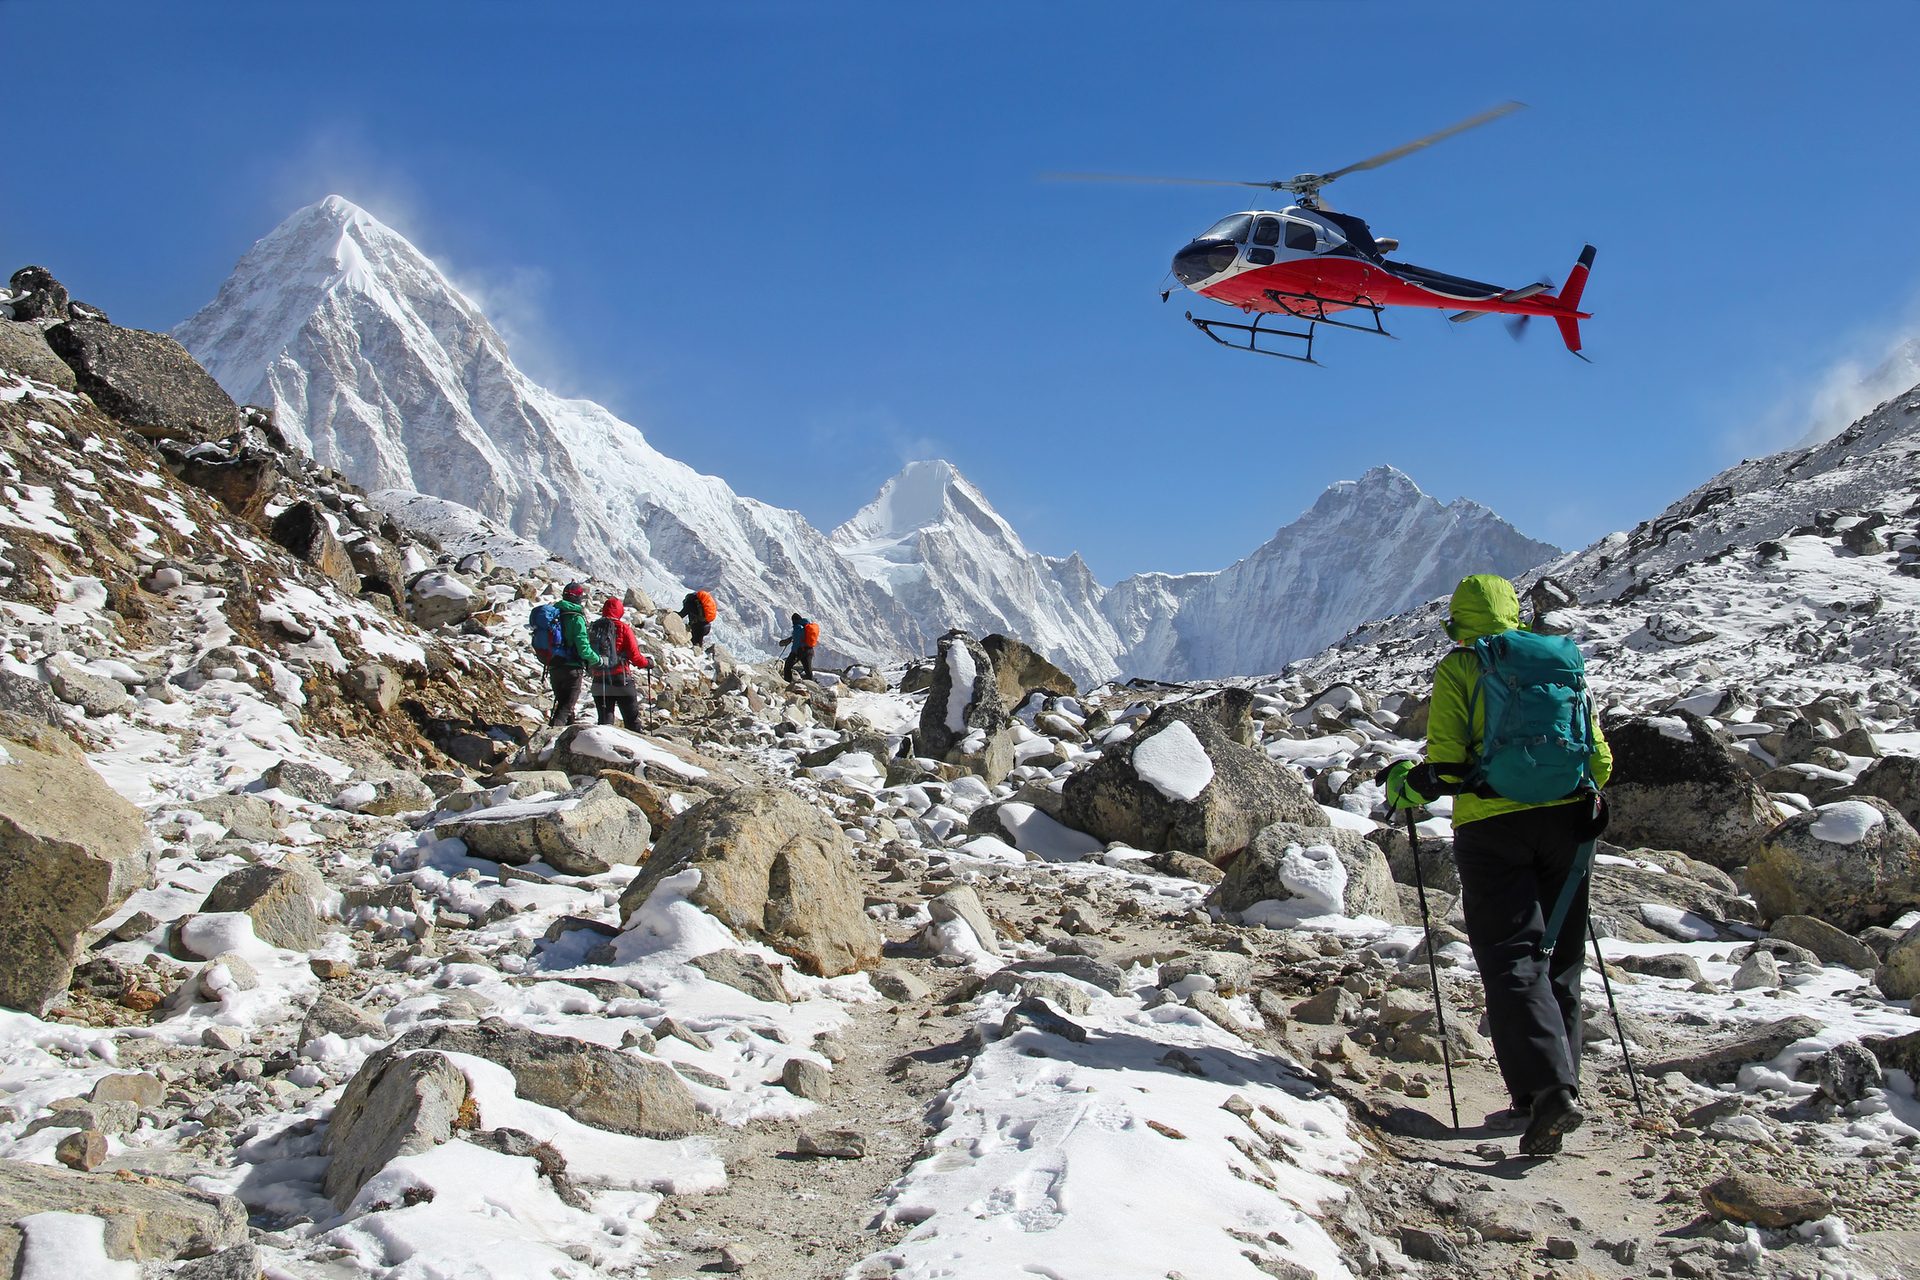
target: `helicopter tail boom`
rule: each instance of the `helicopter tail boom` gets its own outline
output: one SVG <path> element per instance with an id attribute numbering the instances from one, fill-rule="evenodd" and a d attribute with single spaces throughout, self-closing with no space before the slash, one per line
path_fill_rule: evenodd
<path id="1" fill-rule="evenodd" d="M 1596 252 L 1594 246 L 1586 245 L 1556 299 L 1570 314 L 1554 316 L 1564 342 L 1570 352 L 1580 356 L 1582 343 L 1579 327 L 1578 309 Z"/>

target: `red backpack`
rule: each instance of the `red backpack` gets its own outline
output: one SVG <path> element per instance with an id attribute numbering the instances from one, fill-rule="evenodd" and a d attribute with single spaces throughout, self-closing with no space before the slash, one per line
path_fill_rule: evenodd
<path id="1" fill-rule="evenodd" d="M 807 648 L 812 648 L 817 645 L 820 634 L 820 629 L 817 623 L 809 621 L 805 624 L 803 634 L 804 643 Z"/>
<path id="2" fill-rule="evenodd" d="M 704 621 L 710 624 L 714 621 L 717 615 L 717 608 L 713 598 L 705 589 L 696 593 L 696 599 L 700 607 Z"/>

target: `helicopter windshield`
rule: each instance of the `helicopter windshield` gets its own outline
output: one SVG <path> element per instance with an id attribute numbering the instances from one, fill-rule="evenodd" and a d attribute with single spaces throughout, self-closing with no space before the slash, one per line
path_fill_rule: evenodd
<path id="1" fill-rule="evenodd" d="M 1245 240 L 1253 219 L 1251 214 L 1239 214 L 1223 218 L 1195 239 L 1204 240 L 1226 240 L 1242 244 Z"/>

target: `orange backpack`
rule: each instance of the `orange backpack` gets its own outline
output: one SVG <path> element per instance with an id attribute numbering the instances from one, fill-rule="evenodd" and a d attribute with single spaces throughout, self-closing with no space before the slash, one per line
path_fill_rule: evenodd
<path id="1" fill-rule="evenodd" d="M 705 590 L 696 592 L 696 599 L 700 606 L 703 618 L 708 623 L 712 623 L 717 615 L 717 608 L 713 597 Z"/>
<path id="2" fill-rule="evenodd" d="M 812 648 L 816 646 L 820 635 L 820 629 L 817 623 L 809 621 L 805 624 L 803 634 L 804 643 L 807 648 Z"/>

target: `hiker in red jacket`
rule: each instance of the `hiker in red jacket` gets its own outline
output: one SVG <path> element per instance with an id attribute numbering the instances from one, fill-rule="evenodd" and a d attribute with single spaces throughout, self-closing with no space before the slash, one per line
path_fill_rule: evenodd
<path id="1" fill-rule="evenodd" d="M 618 597 L 610 597 L 604 603 L 599 617 L 590 624 L 589 637 L 601 660 L 591 667 L 593 699 L 599 725 L 610 725 L 617 707 L 628 730 L 637 730 L 639 723 L 638 684 L 633 671 L 649 669 L 651 661 L 639 648 L 635 631 L 624 619 L 624 604 Z"/>

